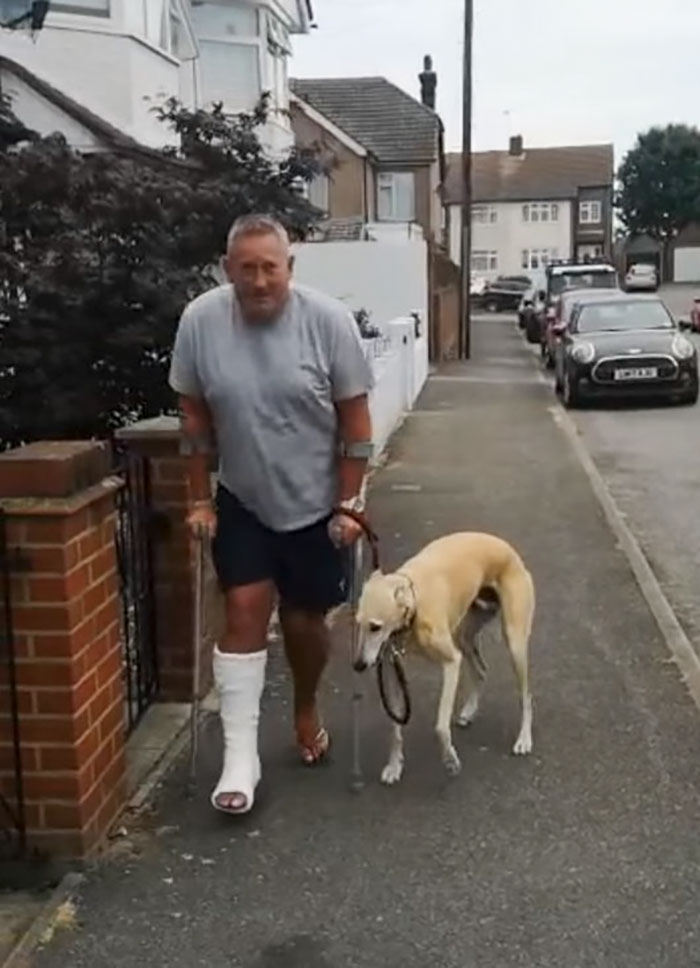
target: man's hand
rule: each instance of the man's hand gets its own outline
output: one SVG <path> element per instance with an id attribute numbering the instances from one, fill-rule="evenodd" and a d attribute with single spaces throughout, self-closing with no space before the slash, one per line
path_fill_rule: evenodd
<path id="1" fill-rule="evenodd" d="M 363 534 L 363 529 L 354 519 L 342 513 L 338 513 L 331 518 L 328 525 L 328 532 L 332 542 L 338 547 L 345 547 L 350 546 L 356 542 Z"/>
<path id="2" fill-rule="evenodd" d="M 194 503 L 190 512 L 187 517 L 186 522 L 193 537 L 198 540 L 214 538 L 217 528 L 217 515 L 213 505 L 210 501 L 200 501 Z"/>

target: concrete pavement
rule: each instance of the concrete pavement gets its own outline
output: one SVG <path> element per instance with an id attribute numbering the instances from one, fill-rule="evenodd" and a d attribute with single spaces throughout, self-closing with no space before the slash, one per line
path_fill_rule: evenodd
<path id="1" fill-rule="evenodd" d="M 386 790 L 376 780 L 386 755 L 387 725 L 379 709 L 373 680 L 367 679 L 363 739 L 368 785 L 359 797 L 348 793 L 350 686 L 346 652 L 339 644 L 327 683 L 325 705 L 334 740 L 333 762 L 311 772 L 297 766 L 290 744 L 290 684 L 279 654 L 275 655 L 265 702 L 263 733 L 265 787 L 254 815 L 239 821 L 214 814 L 206 801 L 218 767 L 220 741 L 213 722 L 204 736 L 200 796 L 192 802 L 184 796 L 185 762 L 167 779 L 151 811 L 90 874 L 76 899 L 77 926 L 58 931 L 36 959 L 37 968 L 117 968 L 134 965 L 263 968 L 448 968 L 697 966 L 700 962 L 700 843 L 697 833 L 700 810 L 700 734 L 696 709 L 683 688 L 621 552 L 616 548 L 585 476 L 548 410 L 552 399 L 511 322 L 494 319 L 474 326 L 474 362 L 449 366 L 431 381 L 394 442 L 389 461 L 373 482 L 372 511 L 388 568 L 435 536 L 456 529 L 493 530 L 517 544 L 535 574 L 538 610 L 532 645 L 535 753 L 524 761 L 509 755 L 519 722 L 515 689 L 505 650 L 494 631 L 484 645 L 490 680 L 478 721 L 456 739 L 464 770 L 454 781 L 445 778 L 431 733 L 437 686 L 436 671 L 414 662 L 407 668 L 417 709 L 407 737 L 407 767 L 401 786 Z"/>

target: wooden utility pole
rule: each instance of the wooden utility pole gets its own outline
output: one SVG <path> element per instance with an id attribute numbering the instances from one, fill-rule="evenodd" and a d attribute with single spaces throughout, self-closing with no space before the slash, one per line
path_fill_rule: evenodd
<path id="1" fill-rule="evenodd" d="M 471 359 L 471 310 L 470 287 L 471 265 L 472 156 L 472 62 L 473 40 L 473 0 L 465 0 L 464 24 L 463 77 L 463 127 L 462 150 L 462 193 L 461 271 L 461 288 L 459 342 L 459 358 Z"/>

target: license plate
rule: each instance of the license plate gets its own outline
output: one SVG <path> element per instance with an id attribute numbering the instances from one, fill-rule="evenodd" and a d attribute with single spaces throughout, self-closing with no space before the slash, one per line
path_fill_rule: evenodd
<path id="1" fill-rule="evenodd" d="M 634 368 L 615 369 L 614 374 L 615 380 L 624 381 L 648 379 L 654 379 L 658 377 L 658 368 L 654 367 L 640 367 Z"/>

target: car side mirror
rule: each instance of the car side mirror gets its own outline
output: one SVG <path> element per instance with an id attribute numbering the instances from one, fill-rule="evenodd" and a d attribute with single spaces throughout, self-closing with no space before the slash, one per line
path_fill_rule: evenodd
<path id="1" fill-rule="evenodd" d="M 564 335 L 567 330 L 567 325 L 563 322 L 557 322 L 552 325 L 552 331 L 555 335 L 560 336 Z"/>
<path id="2" fill-rule="evenodd" d="M 689 320 L 685 318 L 678 320 L 678 325 L 680 330 L 691 330 L 691 324 Z"/>

